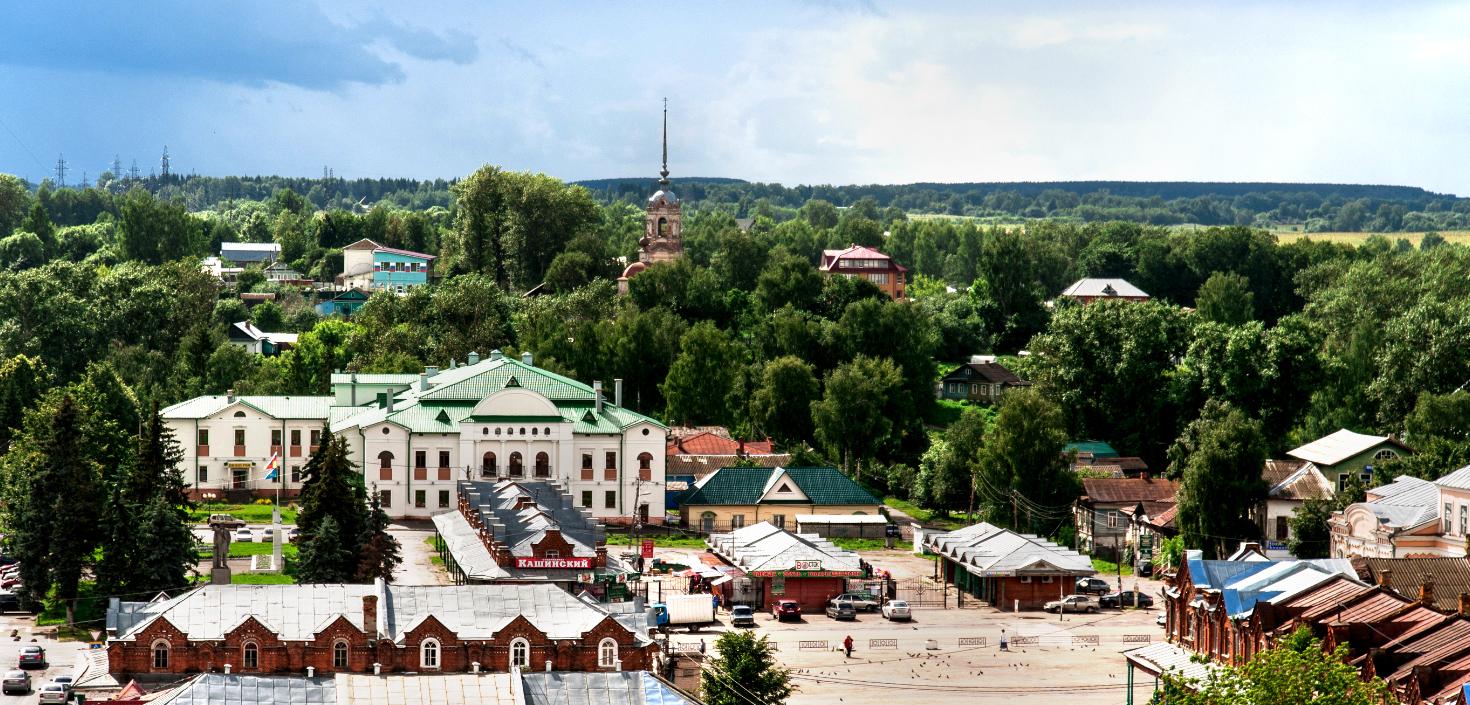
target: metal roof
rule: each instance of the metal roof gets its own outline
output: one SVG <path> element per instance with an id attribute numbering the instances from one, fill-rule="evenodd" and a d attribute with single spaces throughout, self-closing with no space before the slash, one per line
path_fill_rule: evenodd
<path id="1" fill-rule="evenodd" d="M 797 515 L 793 519 L 799 524 L 852 524 L 885 525 L 890 522 L 885 516 L 879 515 L 821 515 L 803 514 Z"/>
<path id="2" fill-rule="evenodd" d="M 197 675 L 179 685 L 149 696 L 156 705 L 699 705 L 648 671 L 582 672 L 543 672 L 514 670 L 507 672 L 455 673 L 397 673 L 382 675 L 340 673 L 333 676 L 309 678 L 301 675 L 257 675 L 206 673 Z"/>
<path id="3" fill-rule="evenodd" d="M 860 557 L 854 552 L 842 549 L 826 539 L 813 534 L 796 534 L 777 527 L 766 521 L 730 532 L 711 534 L 707 541 L 717 554 L 749 573 L 761 571 L 781 571 L 798 570 L 797 561 L 820 561 L 820 571 L 850 572 L 861 575 Z"/>
<path id="4" fill-rule="evenodd" d="M 1061 295 L 1072 297 L 1135 297 L 1148 298 L 1148 294 L 1124 279 L 1116 278 L 1083 278 L 1066 288 Z"/>
<path id="5" fill-rule="evenodd" d="M 1392 527 L 1407 529 L 1416 527 L 1439 520 L 1439 488 L 1436 483 L 1408 476 L 1397 476 L 1391 484 L 1373 488 L 1367 491 L 1370 501 L 1354 505 L 1366 508 L 1379 518 L 1380 522 Z"/>
<path id="6" fill-rule="evenodd" d="M 419 378 L 418 374 L 361 373 L 332 373 L 330 380 L 332 385 L 345 384 L 396 385 L 410 385 L 417 382 Z"/>
<path id="7" fill-rule="evenodd" d="M 1470 490 L 1470 466 L 1465 466 L 1434 481 L 1437 486 L 1455 489 Z"/>
<path id="8" fill-rule="evenodd" d="M 514 673 L 444 673 L 440 674 L 407 674 L 384 677 L 364 674 L 340 674 L 336 676 L 337 704 L 342 705 L 519 705 L 525 701 L 517 696 L 516 679 Z"/>
<path id="9" fill-rule="evenodd" d="M 1132 504 L 1143 501 L 1157 501 L 1175 498 L 1178 486 L 1174 480 L 1141 478 L 1086 478 L 1082 479 L 1084 500 L 1093 503 L 1101 502 L 1108 503 L 1124 502 Z"/>
<path id="10" fill-rule="evenodd" d="M 1268 497 L 1275 499 L 1301 501 L 1308 499 L 1325 499 L 1334 496 L 1334 488 L 1313 463 L 1294 459 L 1290 460 L 1267 460 L 1262 478 L 1269 484 Z"/>
<path id="11" fill-rule="evenodd" d="M 1399 445 L 1387 436 L 1376 436 L 1357 433 L 1344 429 L 1340 430 L 1287 452 L 1290 456 L 1315 463 L 1321 466 L 1333 466 L 1382 444 L 1389 443 Z"/>
<path id="12" fill-rule="evenodd" d="M 821 505 L 880 505 L 879 501 L 855 482 L 833 467 L 759 468 L 724 467 L 704 478 L 696 489 L 680 501 L 684 505 L 753 505 L 761 502 L 771 484 L 778 479 L 789 479 L 806 498 L 799 503 Z"/>
<path id="13" fill-rule="evenodd" d="M 467 498 L 472 510 L 478 511 L 482 525 L 502 524 L 504 531 L 495 539 L 510 547 L 512 555 L 530 556 L 533 545 L 540 542 L 549 530 L 556 530 L 573 548 L 572 556 L 593 557 L 599 541 L 605 541 L 605 530 L 591 518 L 590 511 L 575 507 L 571 495 L 565 493 L 561 487 L 549 481 L 507 479 L 495 482 L 481 481 L 462 481 L 457 484 L 457 493 Z M 526 499 L 535 504 L 516 508 L 526 504 Z"/>
<path id="14" fill-rule="evenodd" d="M 335 705 L 337 697 L 334 679 L 329 677 L 308 678 L 303 676 L 261 676 L 237 674 L 203 673 L 184 684 L 152 700 L 153 705 Z"/>
<path id="15" fill-rule="evenodd" d="M 1194 588 L 1220 593 L 1224 601 L 1227 615 L 1234 619 L 1250 616 L 1258 602 L 1284 599 L 1315 587 L 1339 575 L 1356 581 L 1356 573 L 1350 561 L 1343 559 L 1290 560 L 1282 561 L 1259 560 L 1259 554 L 1249 554 L 1255 559 L 1245 560 L 1204 560 L 1200 550 L 1188 550 L 1185 563 Z"/>
<path id="16" fill-rule="evenodd" d="M 645 671 L 593 672 L 528 672 L 521 675 L 526 704 L 536 705 L 697 705 L 671 686 Z"/>
<path id="17" fill-rule="evenodd" d="M 933 535 L 927 538 L 931 550 L 963 565 L 968 572 L 983 577 L 998 577 L 1024 575 L 1066 574 L 1076 576 L 1088 576 L 1096 573 L 1089 558 L 1072 550 L 1036 536 L 1019 534 L 984 522 L 951 532 Z"/>
<path id="18" fill-rule="evenodd" d="M 329 396 L 237 396 L 232 399 L 223 395 L 200 396 L 169 406 L 160 412 L 162 417 L 168 419 L 198 419 L 210 417 L 237 403 L 246 405 L 268 416 L 279 419 L 318 419 L 325 421 L 330 417 L 335 399 Z"/>
<path id="19" fill-rule="evenodd" d="M 1198 659 L 1194 653 L 1168 642 L 1160 642 L 1122 652 L 1126 659 L 1135 666 L 1152 675 L 1158 676 L 1168 674 L 1187 681 L 1203 683 L 1208 680 L 1213 673 L 1224 667 L 1213 661 Z"/>

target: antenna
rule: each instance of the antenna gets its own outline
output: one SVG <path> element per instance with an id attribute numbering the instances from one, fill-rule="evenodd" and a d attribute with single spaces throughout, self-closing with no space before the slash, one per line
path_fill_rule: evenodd
<path id="1" fill-rule="evenodd" d="M 659 182 L 660 186 L 666 188 L 669 184 L 669 179 L 667 137 L 667 110 L 668 100 L 665 96 L 663 100 L 663 121 L 662 144 L 662 168 L 660 172 L 660 178 Z"/>
<path id="2" fill-rule="evenodd" d="M 119 157 L 116 153 L 111 165 L 111 170 L 114 180 L 121 179 L 123 176 L 122 165 Z"/>
<path id="3" fill-rule="evenodd" d="M 167 180 L 170 175 L 170 159 L 167 146 L 164 145 L 161 160 L 161 176 L 163 180 Z"/>
<path id="4" fill-rule="evenodd" d="M 138 180 L 140 175 L 140 171 L 135 159 L 133 159 L 131 165 L 129 172 L 129 178 L 134 181 Z"/>
<path id="5" fill-rule="evenodd" d="M 56 180 L 56 187 L 65 187 L 65 178 L 67 170 L 67 163 L 63 156 L 59 154 L 58 157 L 55 168 Z"/>

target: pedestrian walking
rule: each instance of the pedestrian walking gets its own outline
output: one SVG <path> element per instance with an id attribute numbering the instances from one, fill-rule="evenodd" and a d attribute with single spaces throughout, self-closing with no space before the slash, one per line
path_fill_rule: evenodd
<path id="1" fill-rule="evenodd" d="M 1005 629 L 1002 629 L 999 639 L 999 645 L 1000 651 L 1008 651 L 1008 637 L 1006 633 Z"/>
<path id="2" fill-rule="evenodd" d="M 844 638 L 843 644 L 846 657 L 851 659 L 853 648 L 853 638 L 849 635 Z"/>
<path id="3" fill-rule="evenodd" d="M 700 639 L 699 652 L 702 655 L 706 653 L 706 644 L 704 639 Z"/>

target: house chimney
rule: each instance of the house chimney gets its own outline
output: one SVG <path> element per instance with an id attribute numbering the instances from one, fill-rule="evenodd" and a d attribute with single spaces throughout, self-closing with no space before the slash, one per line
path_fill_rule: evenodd
<path id="1" fill-rule="evenodd" d="M 1384 569 L 1379 573 L 1378 580 L 1378 585 L 1386 590 L 1392 591 L 1392 569 Z"/>
<path id="2" fill-rule="evenodd" d="M 472 672 L 476 674 L 480 673 L 481 663 L 477 661 L 471 662 Z"/>
<path id="3" fill-rule="evenodd" d="M 594 379 L 593 386 L 595 409 L 595 413 L 599 415 L 603 412 L 602 382 Z"/>
<path id="4" fill-rule="evenodd" d="M 503 353 L 498 349 L 492 349 L 489 358 L 491 360 L 499 360 L 503 358 Z"/>
<path id="5" fill-rule="evenodd" d="M 428 378 L 433 378 L 439 373 L 440 369 L 438 366 L 426 366 L 425 373 Z"/>
<path id="6" fill-rule="evenodd" d="M 1425 580 L 1421 585 L 1419 590 L 1418 601 L 1423 607 L 1432 607 L 1434 600 L 1433 589 L 1434 591 L 1434 584 L 1432 580 Z"/>
<path id="7" fill-rule="evenodd" d="M 524 351 L 521 356 L 521 360 L 522 364 L 529 366 L 533 365 L 533 357 L 532 353 L 528 351 Z"/>
<path id="8" fill-rule="evenodd" d="M 376 662 L 372 664 L 373 666 L 373 671 L 374 675 L 381 675 L 381 671 L 382 667 L 381 663 Z"/>
<path id="9" fill-rule="evenodd" d="M 429 387 L 428 380 L 429 376 L 427 371 L 419 373 L 419 391 L 422 392 L 427 391 Z"/>
<path id="10" fill-rule="evenodd" d="M 227 390 L 226 399 L 228 403 L 233 403 L 235 400 L 235 390 L 232 388 Z"/>
<path id="11" fill-rule="evenodd" d="M 553 662 L 549 659 L 545 661 L 545 671 L 549 673 L 552 671 L 553 666 Z"/>
<path id="12" fill-rule="evenodd" d="M 614 378 L 614 406 L 623 407 L 623 380 L 620 378 Z"/>
<path id="13" fill-rule="evenodd" d="M 363 623 L 362 628 L 365 633 L 376 637 L 377 633 L 377 595 L 364 595 L 362 598 L 362 615 Z"/>
<path id="14" fill-rule="evenodd" d="M 480 357 L 477 351 L 471 351 L 467 357 L 467 365 L 475 365 L 480 361 Z M 499 351 L 492 351 L 491 359 L 498 359 L 499 355 Z"/>
<path id="15" fill-rule="evenodd" d="M 385 395 L 386 397 L 385 410 L 391 414 L 394 410 L 394 405 L 395 397 L 394 393 L 390 392 Z"/>
<path id="16" fill-rule="evenodd" d="M 1459 614 L 1463 617 L 1470 618 L 1470 593 L 1464 592 L 1459 593 Z"/>
<path id="17" fill-rule="evenodd" d="M 223 674 L 230 674 L 232 670 L 232 664 L 226 662 L 223 666 Z"/>

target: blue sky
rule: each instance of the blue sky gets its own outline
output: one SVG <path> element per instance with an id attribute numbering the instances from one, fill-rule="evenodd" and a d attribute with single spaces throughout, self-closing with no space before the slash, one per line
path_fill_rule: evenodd
<path id="1" fill-rule="evenodd" d="M 147 171 L 167 144 L 176 172 L 317 175 L 328 164 L 341 176 L 454 177 L 488 163 L 570 179 L 651 175 L 657 171 L 660 99 L 671 99 L 671 171 L 680 175 L 727 176 L 792 184 L 1085 179 L 1303 181 L 1405 184 L 1470 195 L 1470 11 L 1464 3 L 1308 3 L 871 2 L 581 3 L 196 2 L 158 0 L 146 3 L 26 3 L 9 6 L 0 30 L 0 170 L 40 179 L 64 152 L 74 179 L 106 169 L 115 154 Z"/>

